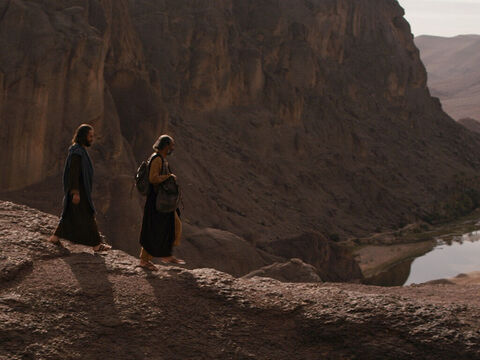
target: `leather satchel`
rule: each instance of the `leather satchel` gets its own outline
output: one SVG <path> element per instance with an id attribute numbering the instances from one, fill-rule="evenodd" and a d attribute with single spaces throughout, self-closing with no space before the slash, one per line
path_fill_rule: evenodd
<path id="1" fill-rule="evenodd" d="M 168 179 L 158 185 L 158 188 L 156 196 L 156 210 L 160 212 L 166 213 L 175 211 L 179 205 L 180 197 L 180 190 L 178 185 L 174 177 L 169 177 Z M 162 165 L 161 176 L 166 174 L 163 157 L 162 159 Z"/>

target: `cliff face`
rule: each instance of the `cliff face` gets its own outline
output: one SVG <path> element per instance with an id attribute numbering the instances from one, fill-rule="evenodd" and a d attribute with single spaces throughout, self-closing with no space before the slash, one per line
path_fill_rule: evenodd
<path id="1" fill-rule="evenodd" d="M 161 102 L 154 89 L 150 86 L 139 41 L 131 24 L 126 3 L 119 1 L 0 1 L 0 130 L 2 138 L 0 168 L 9 170 L 1 172 L 0 189 L 17 190 L 14 196 L 28 203 L 36 203 L 47 210 L 58 212 L 61 199 L 60 177 L 66 153 L 74 130 L 79 124 L 87 122 L 93 124 L 97 133 L 97 144 L 91 149 L 96 168 L 96 194 L 100 222 L 109 224 L 115 234 L 118 223 L 139 223 L 138 199 L 129 197 L 128 193 L 131 177 L 125 178 L 126 174 L 131 174 L 135 161 L 124 135 L 125 130 L 118 115 L 118 109 L 112 94 L 130 86 L 133 95 L 143 91 L 142 97 L 149 98 L 152 108 Z M 153 111 L 136 107 L 138 117 L 131 117 L 132 122 L 139 121 L 148 124 L 143 111 Z M 156 112 L 155 126 L 163 125 L 161 113 Z M 130 104 L 133 108 L 139 100 L 132 95 Z M 107 76 L 111 84 L 106 82 Z"/>
<path id="2" fill-rule="evenodd" d="M 426 87 L 426 74 L 401 9 L 395 0 L 347 0 L 286 2 L 269 0 L 255 1 L 235 0 L 218 2 L 95 0 L 33 1 L 0 1 L 0 137 L 0 168 L 9 169 L 0 181 L 4 197 L 20 200 L 50 211 L 58 211 L 61 196 L 53 184 L 60 186 L 60 173 L 70 137 L 79 123 L 90 122 L 97 128 L 98 140 L 91 150 L 97 171 L 96 198 L 101 226 L 115 245 L 136 252 L 142 199 L 129 195 L 131 177 L 138 163 L 147 156 L 156 137 L 166 129 L 177 139 L 177 152 L 171 162 L 184 188 L 185 220 L 199 227 L 215 227 L 233 232 L 255 243 L 295 237 L 313 231 L 341 239 L 399 226 L 429 214 L 458 173 L 468 179 L 478 174 L 480 139 L 457 125 L 441 111 L 438 101 L 431 98 Z M 38 200 L 38 195 L 54 196 L 54 200 Z"/>
<path id="3" fill-rule="evenodd" d="M 426 74 L 401 9 L 395 1 L 301 1 L 292 3 L 277 1 L 237 1 L 192 3 L 191 2 L 130 2 L 133 21 L 143 45 L 168 109 L 171 131 L 178 140 L 177 169 L 186 186 L 187 212 L 198 225 L 225 228 L 256 241 L 295 236 L 311 230 L 342 237 L 356 236 L 385 228 L 397 227 L 437 210 L 434 204 L 444 197 L 446 184 L 452 185 L 453 177 L 460 173 L 469 178 L 477 174 L 478 139 L 457 126 L 441 111 L 438 101 L 430 97 L 426 84 Z"/>
<path id="4" fill-rule="evenodd" d="M 121 17 L 121 3 L 117 2 L 114 9 L 108 2 L 85 1 L 44 2 L 40 1 L 1 1 L 0 43 L 2 47 L 0 62 L 2 75 L 1 90 L 2 105 L 1 110 L 2 146 L 5 150 L 1 159 L 2 169 L 9 169 L 0 180 L 2 188 L 17 189 L 42 181 L 50 175 L 55 175 L 62 169 L 65 151 L 74 130 L 81 122 L 92 122 L 97 126 L 101 145 L 111 151 L 103 155 L 105 161 L 110 161 L 112 168 L 128 159 L 111 95 L 110 87 L 105 82 L 105 64 L 118 67 L 129 66 L 133 70 L 138 70 L 141 58 L 131 43 L 135 41 L 134 30 L 124 32 L 130 36 L 123 40 L 120 47 L 112 40 L 113 18 Z M 115 64 L 108 64 L 112 50 L 116 53 Z"/>

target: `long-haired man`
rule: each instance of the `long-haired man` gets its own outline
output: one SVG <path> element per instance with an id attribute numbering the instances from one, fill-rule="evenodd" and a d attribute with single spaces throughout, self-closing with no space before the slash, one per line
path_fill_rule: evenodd
<path id="1" fill-rule="evenodd" d="M 111 249 L 109 245 L 102 243 L 95 218 L 95 209 L 92 198 L 93 173 L 94 175 L 93 165 L 86 149 L 92 145 L 94 138 L 94 131 L 93 127 L 87 124 L 82 124 L 77 129 L 73 137 L 72 141 L 65 164 L 63 178 L 64 197 L 63 204 L 63 209 L 60 221 L 54 234 L 50 237 L 49 241 L 56 244 L 60 243 L 60 238 L 66 239 L 76 243 L 91 246 L 94 251 L 103 251 Z"/>

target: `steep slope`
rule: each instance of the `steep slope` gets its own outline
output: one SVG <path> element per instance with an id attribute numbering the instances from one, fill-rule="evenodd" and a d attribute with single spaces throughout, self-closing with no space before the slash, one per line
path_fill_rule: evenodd
<path id="1" fill-rule="evenodd" d="M 297 2 L 257 1 L 208 2 L 195 6 L 190 3 L 155 3 L 143 1 L 131 3 L 133 21 L 144 46 L 146 57 L 158 72 L 158 84 L 169 108 L 170 128 L 180 143 L 177 159 L 178 169 L 187 188 L 185 195 L 188 213 L 198 224 L 224 228 L 259 241 L 290 237 L 312 230 L 336 237 L 358 236 L 379 229 L 399 226 L 438 211 L 434 204 L 445 199 L 445 186 L 454 187 L 459 173 L 468 179 L 478 175 L 478 161 L 471 155 L 479 151 L 478 137 L 470 135 L 443 114 L 437 102 L 430 98 L 426 85 L 426 75 L 402 11 L 395 1 L 368 2 L 364 1 Z"/>
<path id="2" fill-rule="evenodd" d="M 444 110 L 456 120 L 468 117 L 480 119 L 480 69 L 478 65 L 480 61 L 480 35 L 462 35 L 450 38 L 431 36 L 420 36 L 414 39 L 420 51 L 421 58 L 426 67 L 428 74 L 428 84 L 433 94 L 441 99 Z"/>
<path id="3" fill-rule="evenodd" d="M 0 45 L 3 50 L 0 55 L 0 168 L 7 170 L 0 183 L 3 198 L 18 200 L 58 214 L 60 202 L 60 177 L 66 146 L 75 127 L 83 121 L 95 125 L 99 138 L 92 152 L 97 171 L 95 194 L 101 227 L 115 245 L 136 254 L 142 199 L 129 195 L 131 178 L 137 164 L 148 155 L 156 136 L 167 129 L 177 140 L 177 153 L 171 162 L 184 188 L 184 221 L 200 228 L 211 227 L 232 232 L 255 244 L 294 238 L 309 233 L 320 233 L 332 239 L 364 236 L 373 232 L 398 227 L 421 218 L 439 220 L 467 212 L 478 204 L 474 187 L 480 164 L 480 138 L 452 121 L 428 93 L 425 72 L 401 8 L 395 0 L 344 0 L 283 2 L 271 0 L 234 0 L 218 2 L 95 0 L 32 1 L 15 0 L 0 2 Z"/>
<path id="4" fill-rule="evenodd" d="M 186 270 L 176 267 L 162 267 L 158 273 L 146 273 L 135 266 L 138 260 L 120 251 L 114 250 L 102 256 L 93 254 L 89 248 L 65 243 L 66 247 L 58 247 L 45 242 L 56 221 L 54 217 L 23 206 L 1 202 L 0 207 L 0 342 L 0 358 L 11 359 L 37 358 L 46 359 L 95 359 L 99 358 L 126 359 L 293 359 L 436 359 L 480 359 L 480 305 L 477 286 L 429 285 L 392 289 L 342 284 L 288 284 L 265 278 L 239 279 L 211 269 Z"/>

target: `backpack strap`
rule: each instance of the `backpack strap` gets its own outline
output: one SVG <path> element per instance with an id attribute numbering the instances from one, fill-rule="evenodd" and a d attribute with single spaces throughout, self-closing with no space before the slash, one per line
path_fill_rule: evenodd
<path id="1" fill-rule="evenodd" d="M 156 157 L 161 156 L 160 154 L 156 153 L 152 153 L 150 157 L 148 158 L 147 162 L 150 166 L 151 163 Z"/>

